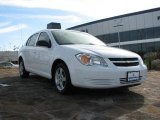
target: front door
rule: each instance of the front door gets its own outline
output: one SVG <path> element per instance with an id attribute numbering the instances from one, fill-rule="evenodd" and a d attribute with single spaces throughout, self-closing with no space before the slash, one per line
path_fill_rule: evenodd
<path id="1" fill-rule="evenodd" d="M 35 68 L 38 72 L 38 74 L 42 74 L 40 75 L 48 77 L 50 74 L 50 70 L 51 66 L 50 65 L 50 61 L 51 57 L 50 57 L 52 50 L 51 52 L 51 48 L 50 48 L 43 46 L 36 45 L 35 54 L 36 52 L 35 59 Z M 40 41 L 45 41 L 49 43 L 47 44 L 51 44 L 51 42 L 49 36 L 46 32 L 41 32 L 40 34 L 37 42 Z"/>

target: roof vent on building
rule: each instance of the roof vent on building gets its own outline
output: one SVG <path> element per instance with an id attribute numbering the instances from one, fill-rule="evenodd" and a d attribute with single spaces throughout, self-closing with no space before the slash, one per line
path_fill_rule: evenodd
<path id="1" fill-rule="evenodd" d="M 61 24 L 59 23 L 52 22 L 47 24 L 47 29 L 61 29 Z"/>

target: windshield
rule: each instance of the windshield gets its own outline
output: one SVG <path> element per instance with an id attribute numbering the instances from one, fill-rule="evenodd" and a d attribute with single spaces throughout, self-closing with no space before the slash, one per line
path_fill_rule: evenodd
<path id="1" fill-rule="evenodd" d="M 93 45 L 101 45 L 105 46 L 105 43 L 104 43 L 95 37 L 86 33 L 82 33 L 77 31 L 62 31 L 64 30 L 60 31 L 57 30 L 53 31 L 52 32 L 52 33 L 56 41 L 59 45 L 72 44 L 78 44 Z"/>

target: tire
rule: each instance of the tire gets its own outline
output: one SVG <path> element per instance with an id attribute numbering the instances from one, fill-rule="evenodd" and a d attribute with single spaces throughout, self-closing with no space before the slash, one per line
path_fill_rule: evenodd
<path id="1" fill-rule="evenodd" d="M 26 71 L 25 68 L 23 60 L 21 59 L 19 62 L 19 73 L 21 78 L 28 78 L 29 76 L 29 72 Z"/>
<path id="2" fill-rule="evenodd" d="M 58 63 L 55 68 L 53 73 L 53 77 L 52 80 L 54 80 L 55 89 L 60 93 L 62 94 L 66 94 L 71 92 L 72 86 L 70 76 L 69 71 L 67 67 L 64 63 Z"/>

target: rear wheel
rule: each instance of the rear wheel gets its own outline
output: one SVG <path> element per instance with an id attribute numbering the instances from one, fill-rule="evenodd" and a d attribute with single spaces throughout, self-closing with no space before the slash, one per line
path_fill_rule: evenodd
<path id="1" fill-rule="evenodd" d="M 72 85 L 71 82 L 69 71 L 67 67 L 64 63 L 58 63 L 54 70 L 53 75 L 54 82 L 55 86 L 56 89 L 59 93 L 64 94 L 71 92 Z"/>
<path id="2" fill-rule="evenodd" d="M 19 62 L 19 73 L 21 78 L 27 78 L 29 76 L 29 72 L 26 71 L 25 68 L 23 60 L 21 59 Z"/>

